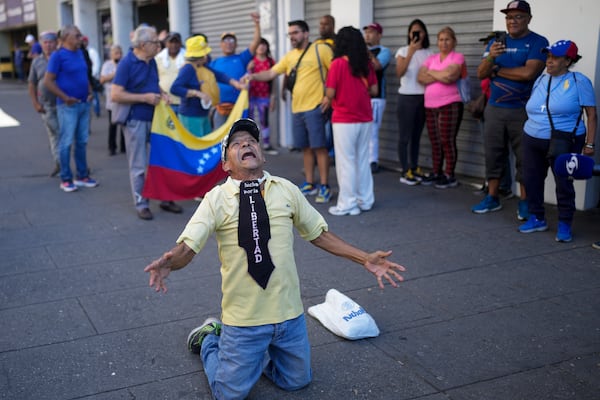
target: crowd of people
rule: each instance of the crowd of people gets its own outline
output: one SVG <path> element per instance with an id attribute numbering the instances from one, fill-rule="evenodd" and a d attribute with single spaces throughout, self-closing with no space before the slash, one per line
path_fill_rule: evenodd
<path id="1" fill-rule="evenodd" d="M 89 174 L 85 152 L 90 123 L 90 108 L 100 115 L 98 94 L 103 92 L 109 117 L 108 154 L 127 153 L 134 204 L 140 219 L 153 219 L 148 202 L 142 195 L 148 156 L 147 142 L 154 106 L 161 100 L 168 102 L 186 130 L 199 138 L 224 124 L 242 88 L 248 88 L 250 96 L 249 116 L 260 124 L 262 146 L 267 154 L 277 154 L 268 116 L 277 106 L 273 80 L 283 74 L 282 99 L 291 98 L 292 147 L 302 150 L 305 181 L 299 184 L 302 193 L 326 204 L 334 197 L 329 178 L 331 160 L 335 160 L 338 185 L 337 205 L 328 209 L 332 215 L 356 215 L 373 207 L 372 178 L 362 171 L 379 172 L 379 132 L 386 104 L 386 70 L 393 60 L 389 49 L 381 44 L 384 29 L 377 21 L 364 26 L 355 46 L 365 46 L 366 52 L 348 48 L 337 52 L 341 35 L 351 32 L 345 26 L 336 34 L 334 16 L 324 15 L 319 22 L 319 38 L 311 43 L 309 25 L 301 20 L 288 22 L 288 35 L 292 50 L 276 61 L 271 54 L 269 42 L 261 36 L 259 15 L 254 12 L 250 17 L 254 28 L 251 43 L 239 53 L 236 33 L 226 30 L 220 37 L 221 56 L 212 59 L 207 37 L 199 32 L 184 41 L 178 32 L 163 32 L 160 39 L 154 28 L 143 24 L 132 34 L 128 50 L 114 44 L 107 60 L 100 66 L 98 53 L 76 26 L 65 26 L 59 33 L 43 32 L 38 39 L 28 36 L 34 57 L 29 78 L 29 90 L 35 110 L 42 114 L 48 133 L 54 165 L 51 175 L 61 175 L 61 189 L 66 192 L 99 185 Z M 596 120 L 594 96 L 583 96 L 591 85 L 586 77 L 566 72 L 580 57 L 574 42 L 567 53 L 559 45 L 551 46 L 546 38 L 530 30 L 531 8 L 525 0 L 511 1 L 501 12 L 506 15 L 506 31 L 482 39 L 486 46 L 476 73 L 487 95 L 485 111 L 481 116 L 485 160 L 485 198 L 470 209 L 480 215 L 502 209 L 501 199 L 512 196 L 510 154 L 515 161 L 514 178 L 519 187 L 517 218 L 526 223 L 518 229 L 524 233 L 546 229 L 539 183 L 552 160 L 532 168 L 523 152 L 530 150 L 529 137 L 541 139 L 549 146 L 551 136 L 529 132 L 532 128 L 550 131 L 535 121 L 552 121 L 552 113 L 537 113 L 529 102 L 533 90 L 542 90 L 538 80 L 554 74 L 557 57 L 567 64 L 560 76 L 579 102 L 572 118 L 575 136 L 573 151 L 593 155 Z M 440 189 L 456 187 L 457 138 L 465 106 L 458 83 L 468 75 L 464 55 L 456 51 L 457 35 L 449 25 L 436 32 L 437 52 L 431 49 L 428 28 L 422 20 L 414 19 L 408 26 L 405 45 L 395 51 L 395 71 L 399 81 L 397 100 L 399 182 L 408 185 L 432 185 Z M 560 217 L 558 241 L 570 241 L 575 194 L 569 179 L 556 190 L 560 208 L 568 208 Z M 431 171 L 426 174 L 419 162 L 420 144 L 424 126 L 431 145 Z M 131 105 L 126 124 L 111 122 L 116 103 Z M 358 83 L 351 95 L 344 95 L 345 87 L 335 82 L 345 76 Z M 159 205 L 164 210 L 180 214 L 182 207 L 165 198 Z M 72 144 L 76 171 L 74 176 L 69 164 Z M 561 113 L 556 126 L 564 125 Z M 554 97 L 548 95 L 551 111 Z M 586 123 L 575 125 L 585 115 Z M 338 67 L 330 71 L 335 60 Z M 533 184 L 532 169 L 537 177 Z"/>
<path id="2" fill-rule="evenodd" d="M 373 175 L 379 171 L 379 130 L 386 104 L 385 72 L 392 62 L 391 51 L 381 44 L 384 28 L 375 21 L 359 29 L 347 25 L 335 33 L 335 19 L 329 14 L 320 19 L 320 37 L 311 43 L 309 26 L 303 19 L 287 22 L 291 50 L 279 60 L 272 58 L 269 42 L 261 37 L 260 17 L 255 13 L 250 15 L 254 29 L 251 44 L 239 53 L 236 33 L 227 30 L 220 37 L 221 56 L 213 59 L 207 37 L 199 32 L 184 40 L 178 32 L 167 33 L 160 39 L 155 28 L 142 23 L 133 33 L 127 46 L 114 45 L 102 67 L 77 26 L 71 25 L 39 35 L 41 54 L 33 61 L 29 78 L 29 91 L 35 110 L 41 114 L 47 129 L 54 166 L 51 175 L 60 175 L 60 188 L 66 192 L 98 186 L 87 165 L 86 151 L 92 108 L 99 104 L 98 93 L 104 92 L 109 119 L 108 154 L 126 153 L 133 201 L 139 219 L 153 220 L 149 199 L 142 196 L 149 157 L 149 138 L 155 106 L 166 101 L 189 132 L 200 138 L 224 124 L 242 89 L 249 89 L 249 118 L 236 121 L 221 144 L 222 167 L 230 177 L 207 193 L 172 250 L 146 267 L 153 288 L 166 291 L 165 280 L 171 271 L 185 267 L 202 248 L 211 234 L 217 235 L 223 283 L 222 319 L 210 318 L 188 335 L 188 349 L 201 355 L 208 381 L 216 398 L 245 398 L 262 373 L 284 390 L 296 390 L 311 383 L 310 352 L 292 245 L 294 226 L 304 239 L 333 254 L 356 262 L 375 275 L 380 287 L 401 281 L 404 267 L 388 260 L 389 251 L 364 252 L 329 232 L 327 224 L 307 199 L 313 195 L 315 203 L 329 203 L 334 197 L 329 183 L 330 157 L 334 154 L 338 189 L 337 202 L 327 210 L 333 216 L 353 216 L 372 209 L 375 203 Z M 528 29 L 533 14 L 527 1 L 516 0 L 500 11 L 505 15 L 507 32 L 488 36 L 477 74 L 487 92 L 487 104 L 481 117 L 484 146 L 487 195 L 470 210 L 480 215 L 500 210 L 501 179 L 510 169 L 506 162 L 512 150 L 520 197 L 517 210 L 518 232 L 529 233 L 548 230 L 544 207 L 544 184 L 549 168 L 554 176 L 559 214 L 556 241 L 571 242 L 575 200 L 573 180 L 556 173 L 554 161 L 560 153 L 552 153 L 556 134 L 567 137 L 569 146 L 563 151 L 593 156 L 597 121 L 593 84 L 585 75 L 569 70 L 581 57 L 576 43 L 565 39 L 550 45 L 546 38 Z M 457 51 L 457 35 L 449 25 L 436 32 L 437 53 L 432 50 L 426 23 L 416 18 L 408 25 L 406 43 L 395 52 L 395 71 L 399 81 L 397 109 L 400 184 L 431 185 L 443 190 L 459 185 L 455 173 L 458 156 L 456 141 L 465 106 L 459 82 L 467 77 L 465 56 Z M 264 171 L 265 154 L 277 154 L 268 117 L 277 104 L 273 82 L 280 74 L 284 76 L 282 99 L 291 101 L 293 146 L 302 151 L 305 181 L 297 185 Z M 426 174 L 419 162 L 420 140 L 425 126 L 431 145 L 432 170 Z M 160 209 L 179 214 L 183 208 L 170 199 L 161 199 Z M 127 105 L 125 121 L 117 122 L 113 117 L 121 105 Z M 75 175 L 71 169 L 71 153 L 76 164 Z"/>

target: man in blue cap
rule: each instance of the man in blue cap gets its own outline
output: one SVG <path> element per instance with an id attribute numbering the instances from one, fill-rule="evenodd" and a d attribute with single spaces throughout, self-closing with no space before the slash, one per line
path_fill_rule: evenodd
<path id="1" fill-rule="evenodd" d="M 484 140 L 486 175 L 488 182 L 488 195 L 478 204 L 471 208 L 474 213 L 481 214 L 496 211 L 502 208 L 498 195 L 500 178 L 505 165 L 505 158 L 510 145 L 516 157 L 516 179 L 520 184 L 520 198 L 517 215 L 519 220 L 526 220 L 529 215 L 525 189 L 522 179 L 521 140 L 523 126 L 527 118 L 525 107 L 535 80 L 544 69 L 546 56 L 541 50 L 549 45 L 547 38 L 529 30 L 528 26 L 532 18 L 530 4 L 523 0 L 512 1 L 501 12 L 505 14 L 507 34 L 503 33 L 489 43 L 477 71 L 479 79 L 491 78 L 491 95 L 485 110 Z"/>

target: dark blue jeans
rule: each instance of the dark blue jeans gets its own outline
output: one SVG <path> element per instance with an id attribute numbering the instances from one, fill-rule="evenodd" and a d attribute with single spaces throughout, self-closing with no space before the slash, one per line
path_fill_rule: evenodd
<path id="1" fill-rule="evenodd" d="M 549 167 L 553 173 L 556 186 L 556 196 L 559 214 L 559 221 L 571 224 L 575 210 L 575 192 L 573 181 L 567 177 L 560 177 L 555 174 L 554 169 L 554 160 L 549 160 L 546 156 L 549 148 L 550 140 L 534 138 L 524 133 L 521 143 L 523 166 L 523 175 L 529 206 L 529 211 L 531 215 L 535 215 L 539 220 L 545 220 L 544 197 L 545 181 Z M 571 148 L 571 152 L 580 154 L 585 140 L 585 135 L 577 135 L 574 143 Z"/>
<path id="2" fill-rule="evenodd" d="M 74 144 L 74 155 L 78 179 L 87 178 L 88 172 L 86 154 L 86 150 L 89 133 L 90 103 L 82 102 L 69 106 L 65 104 L 61 104 L 57 106 L 57 112 L 59 124 L 59 142 L 58 142 L 61 172 L 60 173 L 61 180 L 65 182 L 74 180 L 70 165 L 71 147 Z"/>

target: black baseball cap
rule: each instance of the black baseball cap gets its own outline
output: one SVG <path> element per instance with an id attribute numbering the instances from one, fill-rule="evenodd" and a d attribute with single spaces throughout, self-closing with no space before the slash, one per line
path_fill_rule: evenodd
<path id="1" fill-rule="evenodd" d="M 260 130 L 258 126 L 254 120 L 247 118 L 243 118 L 236 121 L 232 126 L 230 130 L 227 135 L 223 138 L 221 146 L 221 157 L 222 161 L 226 161 L 226 151 L 229 145 L 230 140 L 232 136 L 236 133 L 240 131 L 249 132 L 258 142 L 260 135 Z"/>

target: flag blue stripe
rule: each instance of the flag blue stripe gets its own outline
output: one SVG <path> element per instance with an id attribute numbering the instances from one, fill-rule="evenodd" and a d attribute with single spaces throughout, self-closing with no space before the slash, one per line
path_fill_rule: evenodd
<path id="1" fill-rule="evenodd" d="M 151 148 L 149 164 L 193 175 L 204 175 L 209 173 L 215 168 L 220 167 L 221 159 L 221 153 L 220 144 L 215 145 L 203 150 L 193 150 L 186 147 L 181 143 L 175 141 L 167 136 L 156 134 L 151 134 Z"/>

